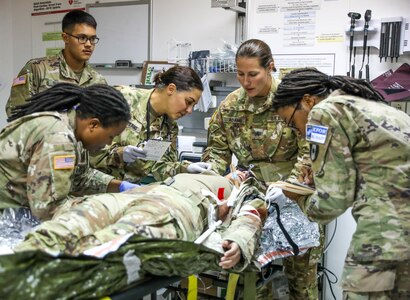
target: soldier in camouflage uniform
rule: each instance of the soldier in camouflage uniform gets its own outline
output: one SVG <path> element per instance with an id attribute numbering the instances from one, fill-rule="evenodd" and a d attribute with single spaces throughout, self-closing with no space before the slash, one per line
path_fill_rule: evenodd
<path id="1" fill-rule="evenodd" d="M 241 261 L 237 268 L 242 270 L 250 263 L 258 241 L 267 212 L 263 196 L 258 190 L 258 185 L 252 178 L 245 180 L 234 198 L 231 206 L 226 207 L 227 200 L 234 189 L 233 185 L 229 179 L 211 172 L 199 174 L 179 174 L 172 178 L 171 177 L 161 184 L 157 183 L 136 188 L 120 194 L 103 194 L 76 199 L 61 208 L 51 221 L 45 222 L 38 227 L 35 232 L 29 234 L 24 242 L 17 246 L 14 250 L 19 251 L 38 249 L 55 253 L 62 253 L 77 254 L 130 233 L 143 237 L 192 241 L 196 240 L 212 223 L 218 220 L 223 221 L 217 231 L 221 235 L 218 240 L 212 244 L 215 249 L 225 253 L 220 262 L 220 266 L 227 269 L 232 267 Z"/>
<path id="2" fill-rule="evenodd" d="M 74 84 L 85 87 L 94 84 L 106 84 L 105 79 L 90 66 L 87 63 L 93 52 L 98 39 L 96 36 L 96 30 L 97 24 L 94 18 L 86 12 L 79 10 L 75 10 L 66 14 L 62 22 L 62 37 L 66 47 L 59 54 L 30 60 L 21 70 L 13 82 L 10 97 L 6 105 L 6 110 L 7 116 L 10 116 L 13 108 L 24 103 L 32 96 L 49 88 L 59 82 L 65 82 Z"/>
<path id="3" fill-rule="evenodd" d="M 179 162 L 178 157 L 177 144 L 178 126 L 176 120 L 185 115 L 192 113 L 193 108 L 200 99 L 203 89 L 201 80 L 194 70 L 188 67 L 175 66 L 162 73 L 158 73 L 154 79 L 155 88 L 148 90 L 118 85 L 117 89 L 122 93 L 129 103 L 132 111 L 132 118 L 124 132 L 114 140 L 113 144 L 92 157 L 91 164 L 98 169 L 117 178 L 133 182 L 138 182 L 150 173 L 157 180 L 163 180 L 178 173 L 187 172 L 188 161 Z M 159 162 L 155 161 L 144 160 L 142 156 L 131 161 L 124 161 L 124 152 L 129 151 L 139 151 L 149 139 L 169 141 L 171 145 Z"/>
<path id="4" fill-rule="evenodd" d="M 386 105 L 382 96 L 366 81 L 340 76 L 328 76 L 315 69 L 308 68 L 294 71 L 287 75 L 277 89 L 273 105 L 281 116 L 304 135 L 310 143 L 310 153 L 316 191 L 311 197 L 299 200 L 299 204 L 311 220 L 326 224 L 344 213 L 347 208 L 351 207 L 353 216 L 357 223 L 346 258 L 342 281 L 344 299 L 410 299 L 410 163 L 410 117 L 401 111 Z"/>
<path id="5" fill-rule="evenodd" d="M 298 168 L 309 167 L 310 163 L 308 156 L 309 150 L 308 145 L 304 140 L 298 139 L 296 134 L 283 121 L 272 108 L 272 102 L 278 83 L 271 75 L 271 71 L 276 71 L 269 46 L 261 40 L 247 40 L 239 48 L 236 55 L 237 75 L 242 87 L 228 95 L 215 112 L 210 122 L 208 132 L 208 146 L 202 157 L 202 161 L 211 163 L 214 170 L 221 174 L 225 173 L 231 162 L 233 153 L 238 160 L 238 165 L 245 168 L 249 168 L 251 164 L 254 166 L 252 170 L 258 180 L 266 184 L 286 177 L 291 180 L 296 180 L 300 172 Z M 317 264 L 321 256 L 322 248 L 310 249 L 305 255 L 285 258 L 284 263 L 285 271 L 288 278 L 291 299 L 317 299 L 318 295 L 317 284 Z M 271 297 L 260 292 L 259 299 L 267 299 Z"/>
<path id="6" fill-rule="evenodd" d="M 29 207 L 34 216 L 42 220 L 49 219 L 60 205 L 64 203 L 70 193 L 85 194 L 118 191 L 122 183 L 110 176 L 89 168 L 87 150 L 94 151 L 110 143 L 113 137 L 121 133 L 124 129 L 130 117 L 130 109 L 122 94 L 113 88 L 106 85 L 95 85 L 85 88 L 65 83 L 61 83 L 32 97 L 24 106 L 19 107 L 9 119 L 10 123 L 0 132 L 0 168 L 3 174 L 0 178 L 0 211 L 7 208 Z"/>

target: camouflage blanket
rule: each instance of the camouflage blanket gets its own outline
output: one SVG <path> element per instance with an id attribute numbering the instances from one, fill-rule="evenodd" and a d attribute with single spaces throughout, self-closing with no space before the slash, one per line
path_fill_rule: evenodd
<path id="1" fill-rule="evenodd" d="M 154 240 L 134 236 L 129 239 L 116 251 L 99 258 L 83 255 L 78 256 L 58 255 L 53 255 L 38 251 L 30 251 L 0 256 L 0 285 L 0 294 L 2 299 L 86 299 L 103 297 L 122 290 L 128 286 L 151 275 L 164 276 L 175 276 L 186 277 L 191 274 L 197 274 L 209 270 L 220 270 L 218 264 L 221 254 L 211 249 L 190 242 L 171 240 Z"/>

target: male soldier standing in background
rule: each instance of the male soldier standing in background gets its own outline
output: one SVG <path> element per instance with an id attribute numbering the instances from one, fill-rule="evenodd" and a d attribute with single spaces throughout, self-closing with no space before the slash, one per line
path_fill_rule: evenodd
<path id="1" fill-rule="evenodd" d="M 65 44 L 64 48 L 59 54 L 31 60 L 25 65 L 14 80 L 12 85 L 10 97 L 6 105 L 6 110 L 7 116 L 10 116 L 13 108 L 22 104 L 33 95 L 49 88 L 55 84 L 61 82 L 66 82 L 85 87 L 94 84 L 105 84 L 107 83 L 103 76 L 96 72 L 87 62 L 90 58 L 99 39 L 96 35 L 97 22 L 90 14 L 80 10 L 73 10 L 65 15 L 62 22 L 62 37 Z"/>

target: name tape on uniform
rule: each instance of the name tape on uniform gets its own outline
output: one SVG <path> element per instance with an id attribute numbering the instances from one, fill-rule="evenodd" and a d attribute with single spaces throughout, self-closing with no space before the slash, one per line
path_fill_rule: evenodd
<path id="1" fill-rule="evenodd" d="M 310 142 L 316 142 L 314 143 L 324 144 L 326 141 L 328 131 L 328 127 L 324 126 L 315 125 L 307 124 L 306 127 L 306 140 Z"/>

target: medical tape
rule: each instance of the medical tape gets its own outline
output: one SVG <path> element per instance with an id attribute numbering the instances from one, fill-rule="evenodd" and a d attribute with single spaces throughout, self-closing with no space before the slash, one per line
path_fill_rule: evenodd
<path id="1" fill-rule="evenodd" d="M 134 254 L 134 250 L 129 250 L 123 257 L 123 263 L 125 267 L 127 274 L 127 284 L 130 284 L 136 281 L 140 278 L 139 272 L 141 268 L 141 260 Z"/>
<path id="2" fill-rule="evenodd" d="M 240 216 L 245 216 L 249 215 L 255 217 L 259 220 L 261 220 L 259 212 L 252 206 L 248 204 L 244 204 L 238 214 L 238 218 Z"/>

